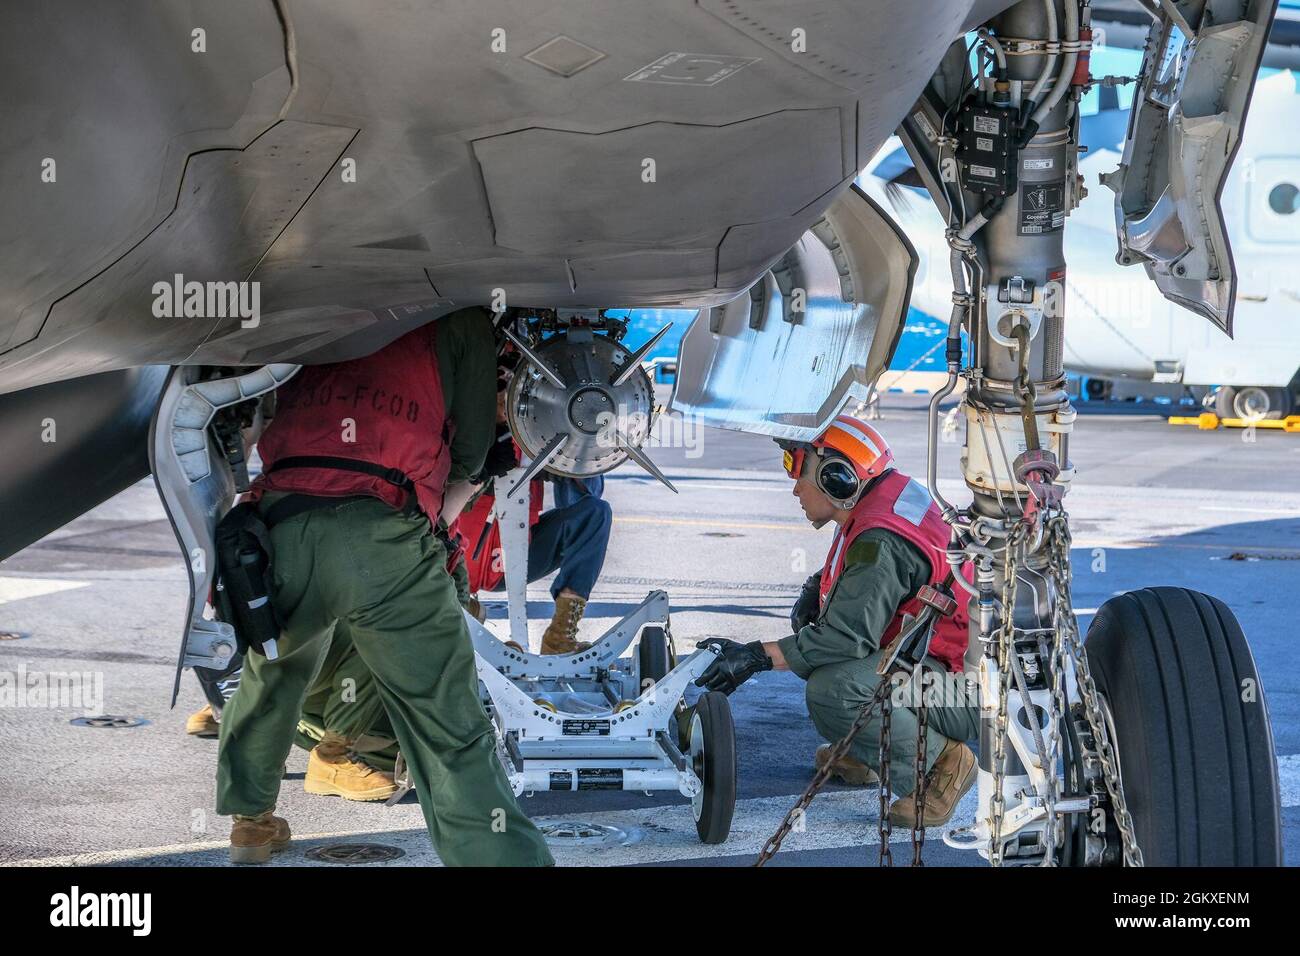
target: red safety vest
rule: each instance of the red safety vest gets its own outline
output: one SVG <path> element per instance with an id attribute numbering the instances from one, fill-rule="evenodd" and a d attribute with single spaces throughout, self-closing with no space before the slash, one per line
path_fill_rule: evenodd
<path id="1" fill-rule="evenodd" d="M 470 593 L 476 593 L 481 590 L 495 590 L 501 587 L 504 577 L 504 565 L 501 559 L 501 540 L 499 524 L 495 521 L 487 523 L 493 509 L 495 498 L 493 494 L 484 493 L 479 495 L 468 509 L 462 513 L 453 526 L 453 531 L 462 536 Z M 538 523 L 543 502 L 544 482 L 534 479 L 530 484 L 529 525 L 530 529 Z M 516 455 L 518 460 L 519 450 L 516 444 Z"/>
<path id="2" fill-rule="evenodd" d="M 448 419 L 435 350 L 436 322 L 407 333 L 374 354 L 352 361 L 305 367 L 278 390 L 276 414 L 258 443 L 264 471 L 251 486 L 254 500 L 266 491 L 293 492 L 333 498 L 362 494 L 375 496 L 400 509 L 409 497 L 400 487 L 380 477 L 327 467 L 293 467 L 271 472 L 277 460 L 305 456 L 327 456 L 366 462 L 402 472 L 413 481 L 419 507 L 435 522 L 441 510 L 444 492 L 451 465 L 449 447 L 455 425 Z"/>
<path id="3" fill-rule="evenodd" d="M 824 611 L 830 593 L 843 568 L 844 556 L 850 544 L 861 534 L 872 529 L 883 528 L 909 541 L 925 555 L 930 567 L 929 585 L 937 587 L 946 578 L 949 568 L 945 553 L 952 532 L 926 489 L 917 482 L 896 471 L 889 471 L 854 507 L 847 522 L 838 527 L 822 571 L 820 593 L 820 607 Z M 968 640 L 968 618 L 964 592 L 957 591 L 958 609 L 953 615 L 939 618 L 930 642 L 929 653 L 953 672 L 962 671 Z M 887 647 L 898 635 L 905 615 L 918 615 L 923 606 L 914 594 L 900 606 L 881 638 L 880 647 Z"/>

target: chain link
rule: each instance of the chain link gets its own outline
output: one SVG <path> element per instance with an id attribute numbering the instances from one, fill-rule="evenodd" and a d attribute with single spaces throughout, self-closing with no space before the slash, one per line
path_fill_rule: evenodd
<path id="1" fill-rule="evenodd" d="M 888 814 L 890 798 L 889 781 L 890 777 L 891 725 L 892 703 L 889 696 L 897 670 L 892 670 L 882 680 L 871 699 L 864 704 L 847 734 L 832 746 L 825 762 L 777 829 L 765 843 L 754 865 L 761 868 L 780 850 L 783 842 L 830 777 L 834 766 L 848 751 L 854 739 L 879 710 L 881 719 L 881 729 L 879 755 L 880 776 L 878 833 L 880 841 L 879 866 L 892 866 L 892 854 L 890 847 L 893 827 Z M 926 749 L 928 738 L 928 717 L 923 696 L 918 711 L 917 754 L 915 765 L 918 778 L 916 806 L 917 814 L 912 824 L 913 866 L 923 866 L 921 855 L 924 844 L 924 818 L 928 780 L 925 770 Z"/>
<path id="2" fill-rule="evenodd" d="M 1074 624 L 1068 573 L 1068 547 L 1065 553 L 1066 571 L 1064 577 L 1060 572 L 1060 553 L 1050 537 L 1057 514 L 1065 524 L 1063 511 L 1048 518 L 1048 566 L 1054 588 L 1052 639 L 1047 653 L 1051 684 L 1049 719 L 1050 723 L 1050 744 L 1047 759 L 1043 761 L 1047 776 L 1046 791 L 1043 795 L 1045 814 L 1044 844 L 1045 852 L 1041 866 L 1052 867 L 1057 866 L 1058 819 L 1055 806 L 1060 795 L 1060 780 L 1056 771 L 1061 748 L 1060 726 L 1062 720 L 1069 719 L 1065 689 L 1064 670 L 1065 666 L 1063 637 Z"/>
<path id="3" fill-rule="evenodd" d="M 928 737 L 928 710 L 925 699 L 924 673 L 919 663 L 914 673 L 919 685 L 918 690 L 920 697 L 917 709 L 917 732 L 915 761 L 916 797 L 915 801 L 916 814 L 912 822 L 911 832 L 913 849 L 912 867 L 924 867 L 922 856 L 925 838 L 925 816 L 927 793 L 929 780 L 926 765 Z"/>
<path id="4" fill-rule="evenodd" d="M 1045 811 L 1043 866 L 1056 866 L 1059 821 L 1056 806 L 1061 792 L 1057 764 L 1061 748 L 1060 722 L 1067 714 L 1064 675 L 1066 651 L 1075 669 L 1088 723 L 1097 747 L 1099 760 L 1120 836 L 1126 866 L 1143 866 L 1143 858 L 1137 843 L 1133 821 L 1126 804 L 1115 754 L 1071 603 L 1070 536 L 1065 512 L 1060 510 L 1042 516 L 1047 526 L 1048 569 L 1054 587 L 1053 634 L 1046 658 L 1050 677 L 1050 740 L 1040 761 L 1047 781 L 1042 797 Z M 1015 634 L 1014 613 L 1022 545 L 1031 528 L 1023 519 L 1014 526 L 1006 541 L 1002 598 L 1002 623 L 997 633 L 998 705 L 994 732 L 993 787 L 990 809 L 989 861 L 994 867 L 1003 865 L 1002 827 L 1005 810 L 1004 790 L 1010 666 Z"/>
<path id="5" fill-rule="evenodd" d="M 1004 564 L 1005 570 L 1002 594 L 1002 619 L 997 633 L 998 709 L 995 722 L 993 756 L 993 789 L 991 794 L 989 857 L 990 864 L 995 867 L 1002 866 L 1003 852 L 1001 835 L 1005 805 L 1004 788 L 1008 715 L 1010 652 L 1014 637 L 1014 612 L 1018 581 L 1014 556 L 1026 533 L 1024 522 L 1016 522 L 1006 539 Z"/>
<path id="6" fill-rule="evenodd" d="M 814 775 L 813 779 L 777 829 L 766 842 L 754 865 L 761 867 L 779 851 L 782 843 L 794 827 L 796 821 L 802 817 L 816 795 L 829 779 L 834 766 L 847 752 L 853 740 L 874 715 L 889 692 L 890 684 L 887 674 L 869 701 L 862 705 L 856 718 L 845 737 L 832 746 L 825 764 Z"/>
<path id="7" fill-rule="evenodd" d="M 1069 602 L 1072 573 L 1070 565 L 1071 538 L 1065 513 L 1060 511 L 1048 520 L 1048 534 L 1050 567 L 1057 590 L 1058 613 L 1057 628 L 1064 633 L 1074 665 L 1088 723 L 1096 745 L 1106 787 L 1110 797 L 1117 826 L 1120 832 L 1125 865 L 1137 867 L 1144 865 L 1143 855 L 1137 843 L 1133 820 L 1127 808 L 1115 755 L 1083 643 L 1078 632 L 1077 621 Z"/>
<path id="8" fill-rule="evenodd" d="M 878 826 L 879 848 L 879 866 L 892 866 L 892 854 L 890 848 L 890 840 L 892 836 L 892 822 L 888 815 L 890 796 L 890 759 L 892 755 L 891 728 L 893 703 L 887 694 L 882 703 L 878 754 L 879 776 L 879 809 Z"/>
<path id="9" fill-rule="evenodd" d="M 1061 747 L 1060 722 L 1068 716 L 1064 690 L 1064 663 L 1062 657 L 1063 616 L 1068 605 L 1069 597 L 1058 592 L 1053 607 L 1053 633 L 1047 656 L 1051 682 L 1050 705 L 1048 716 L 1050 729 L 1048 752 L 1041 764 L 1047 778 L 1043 799 L 1045 814 L 1044 845 L 1045 851 L 1041 866 L 1052 867 L 1057 866 L 1057 824 L 1056 804 L 1059 796 L 1060 780 L 1057 774 L 1057 765 Z"/>

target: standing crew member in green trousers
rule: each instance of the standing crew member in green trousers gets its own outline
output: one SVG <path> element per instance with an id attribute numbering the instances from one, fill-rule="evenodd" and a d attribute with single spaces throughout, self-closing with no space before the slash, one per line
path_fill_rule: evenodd
<path id="1" fill-rule="evenodd" d="M 544 865 L 554 863 L 541 834 L 518 807 L 496 753 L 492 727 L 479 699 L 473 650 L 447 563 L 448 553 L 431 526 L 441 515 L 457 515 L 467 499 L 468 478 L 480 470 L 494 436 L 496 348 L 487 311 L 474 308 L 459 311 L 406 334 L 366 358 L 304 368 L 279 390 L 277 413 L 258 445 L 265 469 L 250 491 L 271 531 L 271 602 L 283 623 L 275 659 L 250 653 L 238 688 L 221 717 L 216 810 L 235 817 L 231 835 L 232 862 L 261 862 L 290 841 L 288 824 L 273 814 L 282 773 L 309 688 L 328 651 L 335 623 L 344 621 L 359 657 L 373 674 L 380 698 L 413 778 L 433 844 L 444 862 L 451 865 Z"/>

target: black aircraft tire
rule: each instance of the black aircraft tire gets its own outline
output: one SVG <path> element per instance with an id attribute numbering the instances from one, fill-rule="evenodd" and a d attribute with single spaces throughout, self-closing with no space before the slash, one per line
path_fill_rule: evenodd
<path id="1" fill-rule="evenodd" d="M 651 625 L 642 630 L 638 651 L 640 690 L 643 691 L 648 687 L 647 680 L 659 683 L 671 670 L 670 656 L 667 633 L 663 627 Z"/>
<path id="2" fill-rule="evenodd" d="M 1256 667 L 1242 629 L 1229 609 L 1219 599 L 1183 588 L 1155 587 L 1113 597 L 1100 607 L 1087 634 L 1086 650 L 1095 682 L 1110 708 L 1125 797 L 1146 866 L 1277 866 L 1282 864 L 1278 771 L 1268 711 Z"/>
<path id="3" fill-rule="evenodd" d="M 703 752 L 695 762 L 695 771 L 704 784 L 701 805 L 696 822 L 699 839 L 706 844 L 718 844 L 724 842 L 729 834 L 736 801 L 736 765 L 734 725 L 727 697 L 720 692 L 707 692 L 700 697 L 695 705 L 692 720 L 699 720 L 703 741 Z"/>

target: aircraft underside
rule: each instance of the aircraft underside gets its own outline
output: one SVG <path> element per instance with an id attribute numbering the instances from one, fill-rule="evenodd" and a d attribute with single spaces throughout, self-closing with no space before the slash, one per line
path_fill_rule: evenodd
<path id="1" fill-rule="evenodd" d="M 0 297 L 0 393 L 106 370 L 151 364 L 237 364 L 335 360 L 373 351 L 409 328 L 464 305 L 504 300 L 531 307 L 710 306 L 742 293 L 820 217 L 916 100 L 953 39 L 1006 2 L 863 3 L 835 0 L 792 8 L 773 2 L 573 3 L 517 4 L 227 0 L 175 5 L 85 1 L 10 10 L 0 49 L 5 88 L 30 92 L 6 105 Z M 155 315 L 155 284 L 257 281 L 260 319 Z M 812 30 L 815 54 L 791 53 L 791 30 Z"/>
<path id="2" fill-rule="evenodd" d="M 0 45 L 4 85 L 28 94 L 7 100 L 0 194 L 0 414 L 25 465 L 5 471 L 0 496 L 25 518 L 6 523 L 2 551 L 12 553 L 144 474 L 140 449 L 161 379 L 120 370 L 157 365 L 239 366 L 340 360 L 372 352 L 415 326 L 467 305 L 582 308 L 721 304 L 744 292 L 825 213 L 923 90 L 953 38 L 1006 2 L 818 3 L 812 7 L 724 2 L 532 4 L 524 17 L 509 3 L 200 2 L 190 5 L 87 2 L 9 12 Z M 135 386 L 128 413 L 109 417 L 117 448 L 136 448 L 134 469 L 93 482 L 57 509 L 30 507 L 62 468 L 103 475 L 69 423 L 57 457 L 3 395 L 42 385 L 68 405 L 111 405 L 126 375 Z M 860 309 L 841 302 L 839 277 L 820 269 L 839 352 L 864 345 Z M 843 369 L 838 355 L 809 380 L 810 414 L 816 414 Z M 815 36 L 813 55 L 794 54 L 789 37 L 797 25 Z M 896 335 L 891 329 L 872 360 L 882 369 Z M 881 254 L 874 239 L 862 253 L 863 264 Z"/>

